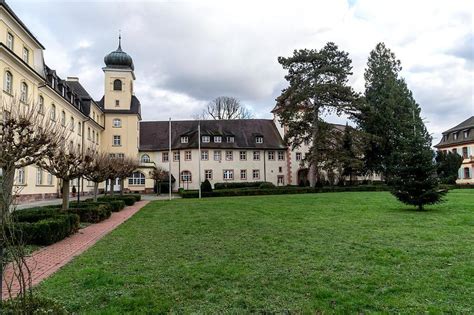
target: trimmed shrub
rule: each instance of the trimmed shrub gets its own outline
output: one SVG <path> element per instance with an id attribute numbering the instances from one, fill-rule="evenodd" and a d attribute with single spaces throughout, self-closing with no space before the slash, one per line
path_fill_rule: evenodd
<path id="1" fill-rule="evenodd" d="M 141 201 L 141 195 L 139 194 L 129 194 L 126 196 L 130 196 L 134 197 L 136 202 Z"/>
<path id="2" fill-rule="evenodd" d="M 67 213 L 77 214 L 80 218 L 81 222 L 93 223 L 97 223 L 102 221 L 110 217 L 111 213 L 111 206 L 107 204 L 93 204 L 85 207 L 73 208 L 66 210 Z"/>
<path id="3" fill-rule="evenodd" d="M 15 234 L 17 238 L 22 240 L 26 244 L 45 245 L 49 245 L 59 241 L 76 232 L 79 228 L 79 217 L 75 214 L 54 214 L 51 216 L 40 219 L 37 221 L 31 221 L 38 218 L 38 216 L 26 216 L 22 217 L 23 221 L 16 221 L 9 230 L 9 233 Z M 47 214 L 43 213 L 44 217 Z"/>
<path id="4" fill-rule="evenodd" d="M 125 202 L 122 200 L 110 200 L 108 202 L 111 207 L 112 212 L 117 212 L 125 208 Z"/>
<path id="5" fill-rule="evenodd" d="M 267 182 L 258 181 L 260 182 L 235 182 L 215 183 L 214 186 L 214 190 L 226 189 L 230 189 L 249 188 L 257 188 L 262 184 Z"/>
<path id="6" fill-rule="evenodd" d="M 269 182 L 264 182 L 266 183 L 263 183 L 259 185 L 259 189 L 272 189 L 276 187 L 273 183 Z"/>
<path id="7" fill-rule="evenodd" d="M 201 192 L 211 192 L 213 191 L 212 186 L 208 179 L 206 179 L 203 183 L 202 181 L 201 188 Z"/>
<path id="8" fill-rule="evenodd" d="M 130 206 L 134 204 L 136 200 L 136 199 L 134 196 L 126 195 L 121 196 L 119 195 L 117 196 L 106 196 L 98 198 L 99 201 L 104 201 L 108 202 L 114 200 L 120 200 L 124 201 L 125 205 Z"/>

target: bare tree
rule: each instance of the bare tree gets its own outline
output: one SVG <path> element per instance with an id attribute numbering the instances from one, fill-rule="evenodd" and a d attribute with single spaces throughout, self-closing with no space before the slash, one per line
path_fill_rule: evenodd
<path id="1" fill-rule="evenodd" d="M 157 188 L 157 195 L 159 195 L 161 191 L 161 184 L 169 179 L 168 171 L 167 171 L 160 167 L 155 167 L 151 173 L 151 178 L 154 179 L 158 187 Z"/>
<path id="2" fill-rule="evenodd" d="M 84 154 L 78 150 L 72 147 L 66 148 L 64 145 L 56 149 L 48 158 L 41 161 L 39 165 L 53 175 L 62 180 L 62 210 L 67 210 L 69 203 L 69 193 L 70 181 L 74 179 L 87 174 L 91 167 L 92 161 L 91 150 L 87 150 Z"/>
<path id="3" fill-rule="evenodd" d="M 244 119 L 249 119 L 253 117 L 253 115 L 237 98 L 224 96 L 220 96 L 215 99 L 208 104 L 206 109 L 202 113 L 195 118 L 200 119 L 207 119 L 211 118 L 215 120 L 221 120 Z"/>
<path id="4" fill-rule="evenodd" d="M 112 165 L 114 161 L 110 158 L 108 154 L 104 153 L 93 154 L 88 172 L 83 175 L 88 180 L 94 182 L 94 202 L 97 202 L 98 188 L 99 184 L 104 181 L 108 179 L 113 170 Z"/>
<path id="5" fill-rule="evenodd" d="M 29 102 L 21 102 L 15 97 L 8 97 L 4 99 L 0 98 L 0 229 L 0 282 L 3 286 L 4 250 L 8 248 L 15 271 L 14 276 L 20 285 L 19 295 L 25 297 L 27 290 L 31 285 L 28 268 L 24 263 L 25 256 L 21 240 L 16 240 L 13 234 L 7 232 L 11 223 L 10 213 L 14 197 L 14 183 L 16 170 L 35 164 L 47 157 L 60 146 L 64 143 L 64 139 L 68 138 L 68 133 L 65 128 L 45 117 L 44 113 L 42 108 Z M 2 296 L 2 286 L 0 286 L 0 296 Z"/>
<path id="6" fill-rule="evenodd" d="M 133 172 L 139 167 L 139 164 L 136 158 L 128 157 L 124 157 L 126 158 L 114 160 L 115 177 L 113 178 L 119 178 L 120 182 L 120 195 L 123 195 L 124 191 L 124 183 L 126 178 L 132 176 Z"/>

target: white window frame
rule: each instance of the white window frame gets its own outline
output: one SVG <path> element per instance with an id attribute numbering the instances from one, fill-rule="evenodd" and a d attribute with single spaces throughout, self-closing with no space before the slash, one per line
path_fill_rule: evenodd
<path id="1" fill-rule="evenodd" d="M 259 161 L 260 159 L 260 151 L 253 151 L 253 160 L 255 161 Z"/>
<path id="2" fill-rule="evenodd" d="M 5 71 L 4 78 L 4 86 L 3 88 L 6 93 L 11 94 L 13 93 L 13 74 L 9 71 Z"/>
<path id="3" fill-rule="evenodd" d="M 231 150 L 226 150 L 225 153 L 225 157 L 226 161 L 232 161 L 233 159 L 233 151 Z"/>
<path id="4" fill-rule="evenodd" d="M 210 180 L 212 180 L 213 176 L 213 171 L 211 170 L 205 170 L 205 179 Z"/>
<path id="5" fill-rule="evenodd" d="M 260 170 L 258 169 L 253 169 L 252 172 L 252 179 L 260 179 Z"/>
<path id="6" fill-rule="evenodd" d="M 240 172 L 240 179 L 242 180 L 246 180 L 247 178 L 247 170 L 245 169 L 241 169 Z"/>
<path id="7" fill-rule="evenodd" d="M 209 143 L 210 141 L 210 136 L 202 136 L 201 139 L 202 139 L 202 143 Z"/>
<path id="8" fill-rule="evenodd" d="M 255 140 L 257 144 L 263 144 L 263 136 L 256 136 Z"/>
<path id="9" fill-rule="evenodd" d="M 27 103 L 28 95 L 28 86 L 26 82 L 21 82 L 20 89 L 20 101 L 24 103 Z"/>
<path id="10" fill-rule="evenodd" d="M 201 153 L 201 160 L 204 161 L 208 161 L 209 159 L 209 151 L 207 150 L 202 150 Z"/>
<path id="11" fill-rule="evenodd" d="M 145 176 L 142 172 L 136 171 L 137 172 L 133 172 L 132 176 L 128 178 L 128 184 L 132 186 L 144 186 L 145 184 L 146 177 Z"/>
<path id="12" fill-rule="evenodd" d="M 214 136 L 214 143 L 221 143 L 222 141 L 222 136 Z"/>
<path id="13" fill-rule="evenodd" d="M 278 160 L 279 161 L 284 161 L 285 159 L 285 152 L 283 151 L 279 151 L 277 152 Z"/>
<path id="14" fill-rule="evenodd" d="M 173 161 L 175 162 L 180 161 L 180 152 L 178 151 L 174 151 L 173 154 Z"/>
<path id="15" fill-rule="evenodd" d="M 189 143 L 189 137 L 187 136 L 181 136 L 181 143 L 184 144 Z"/>
<path id="16" fill-rule="evenodd" d="M 222 159 L 222 157 L 221 150 L 214 150 L 213 155 L 214 161 L 221 161 Z"/>
<path id="17" fill-rule="evenodd" d="M 150 163 L 151 161 L 150 156 L 147 154 L 143 154 L 141 157 L 141 162 L 144 163 Z"/>
<path id="18" fill-rule="evenodd" d="M 162 152 L 162 162 L 169 162 L 169 152 Z"/>
<path id="19" fill-rule="evenodd" d="M 17 184 L 20 185 L 25 185 L 26 183 L 26 172 L 25 168 L 19 168 L 17 172 Z"/>
<path id="20" fill-rule="evenodd" d="M 187 150 L 183 153 L 185 153 L 185 161 L 191 161 L 192 159 L 192 152 L 191 150 Z"/>
<path id="21" fill-rule="evenodd" d="M 184 183 L 192 183 L 192 173 L 188 170 L 183 170 L 180 175 L 181 181 Z"/>
<path id="22" fill-rule="evenodd" d="M 242 161 L 246 161 L 247 159 L 247 151 L 240 151 L 239 154 L 239 159 Z"/>
<path id="23" fill-rule="evenodd" d="M 36 185 L 38 185 L 38 186 L 43 184 L 43 170 L 39 167 L 37 167 L 36 174 Z"/>
<path id="24" fill-rule="evenodd" d="M 232 169 L 226 169 L 224 170 L 223 171 L 223 180 L 233 180 L 234 178 L 234 170 Z"/>
<path id="25" fill-rule="evenodd" d="M 268 160 L 270 161 L 274 161 L 275 159 L 275 151 L 268 151 Z"/>
<path id="26" fill-rule="evenodd" d="M 7 32 L 7 36 L 6 45 L 9 49 L 13 51 L 14 49 L 14 44 L 15 38 L 13 34 L 9 32 Z"/>
<path id="27" fill-rule="evenodd" d="M 229 143 L 234 143 L 235 141 L 235 140 L 234 136 L 227 136 L 226 138 L 226 142 Z"/>
<path id="28" fill-rule="evenodd" d="M 295 160 L 297 161 L 301 161 L 302 159 L 302 153 L 300 152 L 296 152 L 295 155 Z"/>
<path id="29" fill-rule="evenodd" d="M 29 49 L 27 47 L 23 47 L 23 61 L 27 63 L 29 63 Z"/>
<path id="30" fill-rule="evenodd" d="M 121 143 L 121 135 L 113 135 L 113 146 L 119 146 L 123 145 Z M 90 136 L 89 134 L 89 138 L 90 140 Z"/>
<path id="31" fill-rule="evenodd" d="M 114 118 L 113 121 L 113 128 L 121 128 L 122 126 L 122 120 L 119 118 Z"/>

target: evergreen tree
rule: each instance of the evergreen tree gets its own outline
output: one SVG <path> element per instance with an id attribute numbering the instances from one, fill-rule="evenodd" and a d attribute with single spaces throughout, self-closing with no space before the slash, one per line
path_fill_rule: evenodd
<path id="1" fill-rule="evenodd" d="M 384 43 L 379 43 L 370 54 L 364 76 L 366 81 L 364 102 L 360 103 L 359 110 L 354 116 L 361 130 L 366 134 L 367 142 L 363 153 L 364 159 L 364 166 L 366 173 L 376 173 L 381 174 L 388 178 L 396 160 L 394 160 L 394 155 L 403 140 L 406 132 L 412 130 L 413 114 L 417 110 L 417 105 L 405 83 L 399 76 L 401 69 L 401 63 Z"/>
<path id="2" fill-rule="evenodd" d="M 276 110 L 280 118 L 280 122 L 289 129 L 284 139 L 294 148 L 298 147 L 305 141 L 313 141 L 307 160 L 310 166 L 313 182 L 319 172 L 321 151 L 325 149 L 318 146 L 322 143 L 327 143 L 328 133 L 322 131 L 324 124 L 321 119 L 321 114 L 331 112 L 340 114 L 352 108 L 353 102 L 356 97 L 352 89 L 348 84 L 348 76 L 352 74 L 351 60 L 346 52 L 338 49 L 336 44 L 329 42 L 320 50 L 313 50 L 303 49 L 294 51 L 293 56 L 287 58 L 279 56 L 278 61 L 288 73 L 284 78 L 289 82 L 289 86 L 283 90 L 281 95 L 276 99 L 277 103 Z"/>
<path id="3" fill-rule="evenodd" d="M 437 166 L 434 161 L 434 153 L 431 147 L 431 137 L 423 124 L 419 118 L 420 109 L 418 108 L 413 126 L 414 127 L 411 133 L 407 133 L 394 154 L 393 153 L 394 161 L 389 182 L 392 190 L 392 194 L 400 201 L 407 204 L 416 206 L 419 210 L 423 210 L 425 205 L 430 204 L 434 204 L 442 201 L 442 196 L 446 193 L 439 189 L 439 180 L 437 174 Z"/>
<path id="4" fill-rule="evenodd" d="M 201 183 L 201 192 L 211 192 L 213 191 L 212 186 L 208 179 L 205 180 L 205 181 Z"/>
<path id="5" fill-rule="evenodd" d="M 352 184 L 354 176 L 358 175 L 361 171 L 363 167 L 363 161 L 361 160 L 360 145 L 356 142 L 358 142 L 354 135 L 356 131 L 351 127 L 347 123 L 342 136 L 341 143 L 339 153 L 339 157 L 340 165 L 342 170 L 341 175 L 344 176 L 349 176 L 349 183 Z"/>
<path id="6" fill-rule="evenodd" d="M 437 173 L 439 177 L 441 182 L 445 184 L 455 184 L 458 177 L 458 171 L 462 164 L 463 159 L 461 155 L 451 152 L 445 153 L 442 151 L 437 151 L 436 159 L 437 165 Z"/>

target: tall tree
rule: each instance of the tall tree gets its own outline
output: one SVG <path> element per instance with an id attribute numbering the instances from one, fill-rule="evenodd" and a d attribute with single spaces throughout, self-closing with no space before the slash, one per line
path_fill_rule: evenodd
<path id="1" fill-rule="evenodd" d="M 319 173 L 320 155 L 318 144 L 327 142 L 328 133 L 322 131 L 323 123 L 321 117 L 323 113 L 335 113 L 339 115 L 350 110 L 357 97 L 352 89 L 348 84 L 348 78 L 352 73 L 351 60 L 346 52 L 342 51 L 334 43 L 329 42 L 320 50 L 309 49 L 295 50 L 292 57 L 279 57 L 278 61 L 288 73 L 285 77 L 289 85 L 276 100 L 277 104 L 276 109 L 282 124 L 288 127 L 288 131 L 284 138 L 294 148 L 298 147 L 305 141 L 313 141 L 308 157 L 312 185 L 315 185 L 317 174 Z"/>
<path id="2" fill-rule="evenodd" d="M 362 170 L 363 166 L 362 155 L 362 147 L 358 138 L 356 134 L 357 131 L 353 128 L 346 124 L 342 137 L 338 156 L 341 167 L 341 176 L 349 176 L 349 183 L 352 185 L 354 177 L 359 174 Z"/>
<path id="3" fill-rule="evenodd" d="M 99 184 L 109 178 L 112 167 L 110 167 L 113 161 L 107 153 L 99 153 L 91 156 L 91 161 L 89 170 L 83 176 L 88 180 L 94 182 L 94 196 L 93 198 L 95 203 L 97 200 L 98 192 L 98 188 Z"/>
<path id="4" fill-rule="evenodd" d="M 445 192 L 439 189 L 439 180 L 437 174 L 437 166 L 434 161 L 434 153 L 431 147 L 431 137 L 423 123 L 416 123 L 421 119 L 415 119 L 413 125 L 414 129 L 411 133 L 407 133 L 401 141 L 394 154 L 394 161 L 388 183 L 392 190 L 392 194 L 400 201 L 407 204 L 416 206 L 419 210 L 423 210 L 425 205 L 434 204 L 442 201 L 442 198 Z M 419 107 L 415 115 L 419 117 Z"/>
<path id="5" fill-rule="evenodd" d="M 404 138 L 405 133 L 413 130 L 413 124 L 422 124 L 421 118 L 415 115 L 418 107 L 404 80 L 398 76 L 402 68 L 400 60 L 396 59 L 395 54 L 382 43 L 378 43 L 370 54 L 365 72 L 365 95 L 364 102 L 359 103 L 359 110 L 354 116 L 360 128 L 367 136 L 367 141 L 364 152 L 365 172 L 382 174 L 385 178 L 389 177 L 393 165 L 397 162 L 394 156 Z"/>
<path id="6" fill-rule="evenodd" d="M 456 153 L 449 152 L 445 153 L 442 151 L 437 151 L 436 159 L 437 165 L 437 172 L 440 179 L 442 183 L 447 184 L 455 184 L 458 177 L 458 171 L 462 164 L 463 158 L 462 156 Z"/>
<path id="7" fill-rule="evenodd" d="M 152 172 L 151 174 L 151 178 L 156 181 L 155 182 L 157 186 L 157 195 L 160 195 L 161 191 L 161 187 L 162 183 L 168 181 L 169 179 L 168 171 L 165 170 L 161 167 L 155 167 Z"/>
<path id="8" fill-rule="evenodd" d="M 61 192 L 62 194 L 62 210 L 68 209 L 69 201 L 70 181 L 88 173 L 91 168 L 92 159 L 90 151 L 83 153 L 73 147 L 66 148 L 65 145 L 56 149 L 48 158 L 41 161 L 39 165 L 53 175 L 62 180 Z"/>
<path id="9" fill-rule="evenodd" d="M 122 159 L 117 159 L 114 161 L 116 165 L 115 166 L 115 178 L 119 178 L 120 182 L 120 195 L 124 195 L 124 183 L 126 178 L 132 176 L 133 172 L 139 167 L 138 159 L 130 157 L 126 157 Z"/>
<path id="10" fill-rule="evenodd" d="M 200 119 L 208 119 L 221 120 L 244 119 L 249 119 L 253 117 L 253 114 L 245 106 L 241 104 L 240 100 L 234 97 L 220 96 L 208 103 L 207 107 L 202 113 L 195 118 Z"/>

